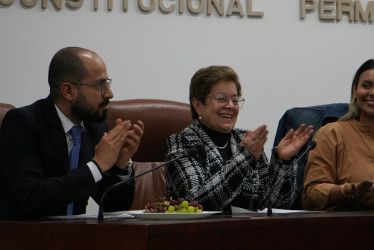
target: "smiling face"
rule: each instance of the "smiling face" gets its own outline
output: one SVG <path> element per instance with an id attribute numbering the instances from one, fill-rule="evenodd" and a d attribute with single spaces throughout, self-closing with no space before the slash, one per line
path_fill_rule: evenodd
<path id="1" fill-rule="evenodd" d="M 238 96 L 237 90 L 236 86 L 234 82 L 230 81 L 221 80 L 213 85 L 209 94 L 205 99 L 205 103 L 198 99 L 199 98 L 194 98 L 192 101 L 194 108 L 199 116 L 201 116 L 200 122 L 209 128 L 215 131 L 223 133 L 229 133 L 235 126 L 239 112 L 238 105 L 234 105 L 231 100 L 233 97 Z M 230 101 L 225 103 L 217 102 L 215 96 L 220 93 L 223 93 L 227 95 Z"/>
<path id="2" fill-rule="evenodd" d="M 365 71 L 361 74 L 361 75 L 359 79 L 357 87 L 353 90 L 354 95 L 357 99 L 357 104 L 360 110 L 360 121 L 366 123 L 373 123 L 374 121 L 374 69 L 370 69 Z"/>

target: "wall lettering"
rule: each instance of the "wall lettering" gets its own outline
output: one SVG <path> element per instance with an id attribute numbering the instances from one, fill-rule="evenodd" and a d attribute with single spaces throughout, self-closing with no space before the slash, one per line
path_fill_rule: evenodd
<path id="1" fill-rule="evenodd" d="M 254 2 L 261 0 L 135 0 L 130 2 L 136 6 L 142 13 L 150 13 L 158 10 L 163 14 L 179 13 L 180 15 L 185 14 L 190 14 L 194 16 L 205 15 L 210 16 L 215 13 L 218 17 L 228 16 L 226 17 L 235 16 L 251 18 L 260 18 L 264 16 L 264 11 L 254 10 Z M 308 15 L 317 14 L 320 21 L 335 21 L 340 22 L 345 19 L 352 23 L 365 22 L 373 23 L 374 19 L 374 1 L 369 1 L 363 5 L 360 0 L 299 0 L 300 14 L 300 20 L 308 19 Z M 81 8 L 84 4 L 85 0 L 0 0 L 0 7 L 7 7 L 2 10 L 7 10 L 17 1 L 26 9 L 34 8 L 39 5 L 43 10 L 52 7 L 60 12 L 65 5 L 68 10 L 76 10 Z M 113 9 L 113 0 L 87 0 L 85 2 L 93 1 L 93 9 L 95 12 L 101 9 L 105 9 L 110 13 Z M 117 0 L 122 2 L 123 12 L 127 12 L 129 9 L 129 0 Z"/>
<path id="2" fill-rule="evenodd" d="M 374 16 L 374 2 L 372 1 L 367 2 L 365 8 L 360 1 L 346 0 L 300 0 L 300 18 L 305 19 L 307 15 L 312 13 L 316 11 L 318 5 L 318 16 L 320 20 L 332 20 L 341 21 L 344 15 L 351 22 L 355 21 L 368 22 L 373 22 Z"/>
<path id="3" fill-rule="evenodd" d="M 225 0 L 137 0 L 137 6 L 142 12 L 147 13 L 154 11 L 158 8 L 163 14 L 168 14 L 176 11 L 180 14 L 187 12 L 194 15 L 204 14 L 205 13 L 209 16 L 214 12 L 221 16 L 223 16 L 226 12 L 226 16 L 237 15 L 241 17 L 245 16 L 250 17 L 260 17 L 264 16 L 264 11 L 257 11 L 253 10 L 253 0 L 227 0 L 225 4 Z M 84 0 L 18 0 L 21 4 L 23 6 L 27 8 L 34 8 L 41 1 L 41 8 L 46 9 L 52 5 L 55 9 L 60 10 L 62 9 L 64 4 L 71 9 L 78 9 L 82 7 Z M 105 3 L 105 0 L 101 1 L 97 0 L 85 0 L 88 1 L 93 1 L 93 10 L 97 11 L 101 8 L 101 4 Z M 16 0 L 0 0 L 0 6 L 11 6 Z M 106 0 L 106 8 L 109 12 L 113 10 L 113 0 Z M 128 11 L 128 0 L 122 0 L 123 8 L 124 13 Z M 247 6 L 246 10 L 243 6 Z"/>

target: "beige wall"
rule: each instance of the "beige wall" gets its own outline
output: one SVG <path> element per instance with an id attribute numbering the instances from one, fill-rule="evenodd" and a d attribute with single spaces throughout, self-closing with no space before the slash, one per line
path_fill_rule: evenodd
<path id="1" fill-rule="evenodd" d="M 276 0 L 225 0 L 223 7 L 223 14 L 213 9 L 208 12 L 208 0 L 171 0 L 155 1 L 153 11 L 143 11 L 153 4 L 150 0 L 116 1 L 77 1 L 56 1 L 62 5 L 55 5 L 53 0 L 23 0 L 32 7 L 25 8 L 20 0 L 0 0 L 0 68 L 1 82 L 0 101 L 22 106 L 48 95 L 47 75 L 49 62 L 53 54 L 60 48 L 72 45 L 86 47 L 99 53 L 106 61 L 116 99 L 141 98 L 156 98 L 188 102 L 188 84 L 193 73 L 199 68 L 214 64 L 229 65 L 238 72 L 243 86 L 243 96 L 247 100 L 239 118 L 237 127 L 253 129 L 262 124 L 267 124 L 270 132 L 265 151 L 269 154 L 279 118 L 287 108 L 348 101 L 350 84 L 354 72 L 363 61 L 373 56 L 374 26 L 369 22 L 350 22 L 349 12 L 344 12 L 337 22 L 337 0 L 315 0 L 316 8 L 312 9 L 313 1 L 306 1 L 309 10 L 305 9 L 305 17 L 301 19 L 301 5 L 299 0 L 280 1 Z M 331 19 L 321 18 L 321 9 L 327 15 L 335 17 Z M 359 1 L 363 7 L 370 5 L 370 1 Z M 203 8 L 194 15 L 190 9 L 199 10 L 201 1 Z M 127 3 L 125 13 L 123 2 Z M 170 11 L 173 3 L 176 9 Z M 82 6 L 70 6 L 75 3 Z M 322 1 L 324 8 L 319 7 Z"/>

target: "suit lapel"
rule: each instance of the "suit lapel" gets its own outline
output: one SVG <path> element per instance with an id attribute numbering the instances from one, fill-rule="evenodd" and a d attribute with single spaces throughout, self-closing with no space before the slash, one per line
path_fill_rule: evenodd
<path id="1" fill-rule="evenodd" d="M 50 96 L 45 99 L 44 106 L 44 111 L 47 115 L 45 116 L 47 117 L 46 122 L 48 130 L 47 132 L 52 144 L 60 156 L 64 164 L 66 170 L 70 170 L 69 157 L 67 147 L 66 136 L 63 127 L 59 118 L 53 101 Z M 103 134 L 107 131 L 105 123 L 96 123 L 88 122 L 84 121 L 85 129 L 82 134 L 82 142 L 79 159 L 79 165 L 85 164 L 91 159 L 93 158 L 95 151 L 95 145 L 100 141 Z"/>
<path id="2" fill-rule="evenodd" d="M 47 115 L 46 116 L 46 126 L 48 130 L 47 133 L 50 139 L 51 143 L 54 147 L 60 156 L 61 160 L 64 164 L 65 169 L 68 170 L 70 169 L 69 164 L 69 160 L 67 147 L 66 136 L 60 120 L 55 107 L 53 101 L 50 96 L 45 99 L 44 106 L 44 111 Z"/>
<path id="3" fill-rule="evenodd" d="M 80 160 L 79 158 L 80 165 L 86 163 L 94 157 L 95 151 L 95 146 L 100 142 L 101 138 L 103 135 L 107 130 L 105 123 L 100 123 L 90 122 L 84 121 L 85 130 L 83 131 L 82 136 L 82 144 L 80 154 Z"/>
<path id="4" fill-rule="evenodd" d="M 94 154 L 94 149 L 92 145 L 96 145 L 92 143 L 92 137 L 91 139 L 90 134 L 87 130 L 87 128 L 83 131 L 82 136 L 82 143 L 80 152 L 79 157 L 79 165 L 85 164 L 86 163 L 93 158 Z"/>

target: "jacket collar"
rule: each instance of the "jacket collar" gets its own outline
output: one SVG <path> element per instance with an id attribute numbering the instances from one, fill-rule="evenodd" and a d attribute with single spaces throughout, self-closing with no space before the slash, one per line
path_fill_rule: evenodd
<path id="1" fill-rule="evenodd" d="M 61 121 L 57 113 L 56 108 L 51 96 L 48 96 L 45 100 L 44 98 L 43 106 L 45 117 L 45 121 L 47 129 L 47 134 L 51 141 L 61 158 L 64 163 L 65 169 L 69 169 L 68 153 L 67 146 L 66 135 L 63 128 Z"/>

